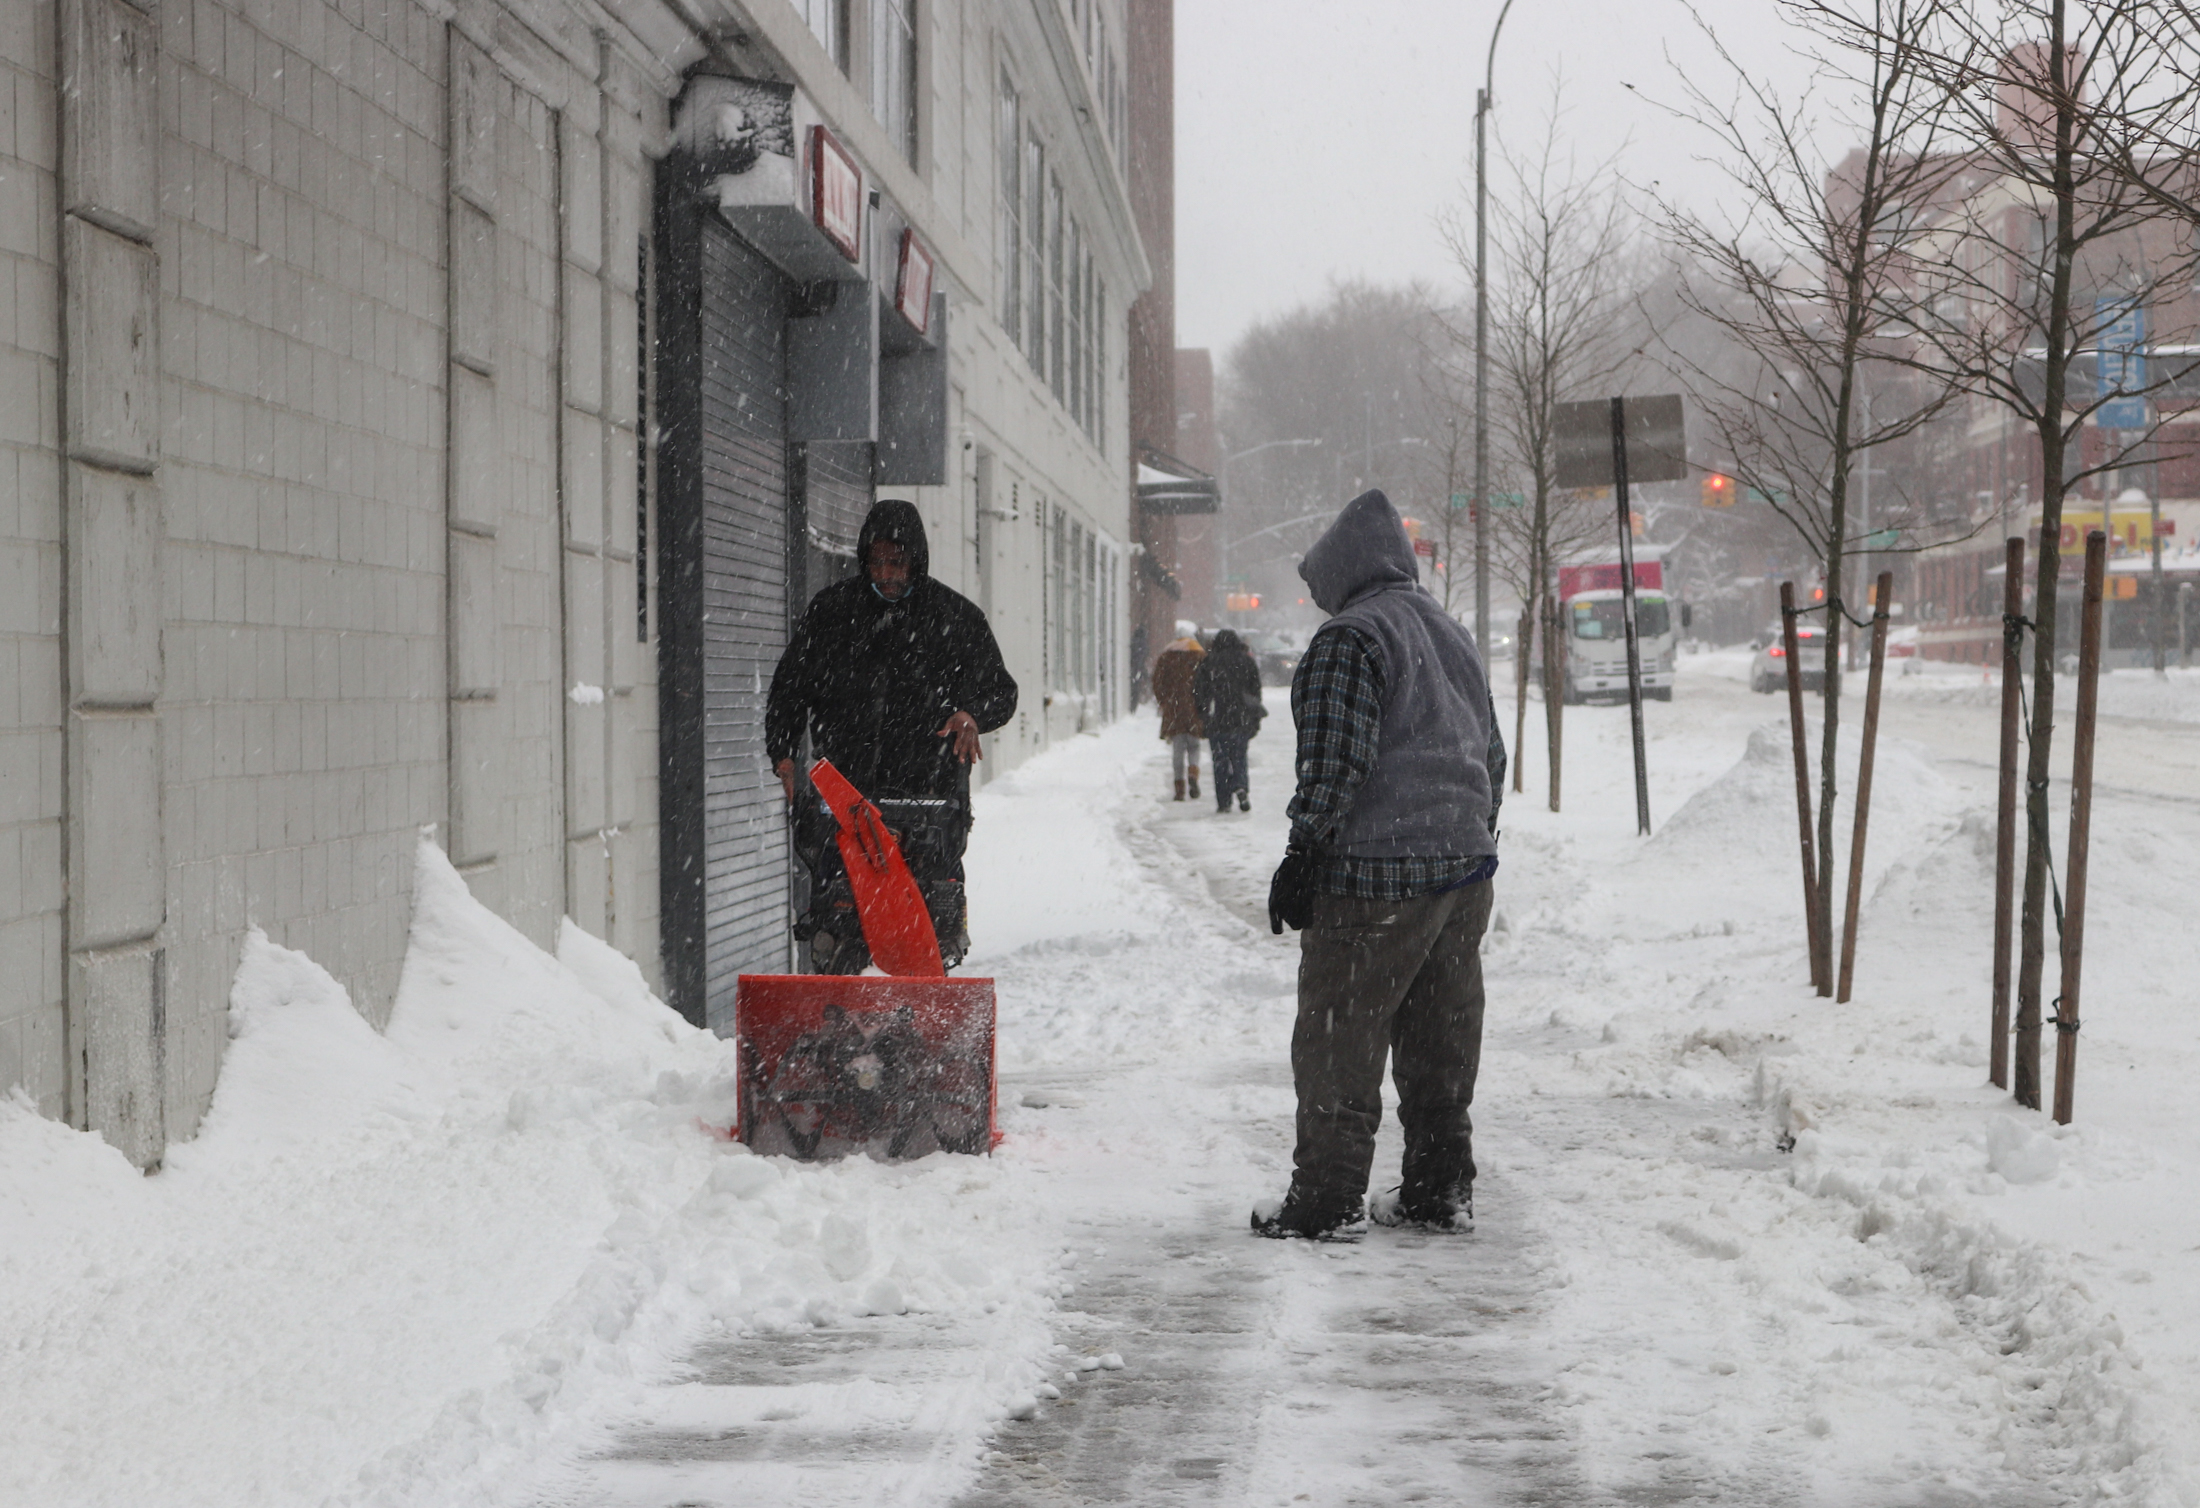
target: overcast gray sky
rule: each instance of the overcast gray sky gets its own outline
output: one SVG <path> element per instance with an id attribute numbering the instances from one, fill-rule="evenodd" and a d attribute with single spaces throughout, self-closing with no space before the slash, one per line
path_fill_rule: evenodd
<path id="1" fill-rule="evenodd" d="M 1499 0 L 1177 0 L 1177 328 L 1179 345 L 1224 351 L 1253 321 L 1320 298 L 1332 276 L 1466 286 L 1436 229 L 1435 216 L 1449 204 L 1472 210 L 1474 101 Z M 1703 205 L 1721 194 L 1722 176 L 1690 158 L 1703 149 L 1644 96 L 1677 103 L 1681 88 L 1666 54 L 1708 79 L 1719 75 L 1680 0 L 1517 0 L 1498 45 L 1495 123 L 1521 145 L 1538 140 L 1556 80 L 1562 81 L 1563 128 L 1585 166 L 1617 152 L 1624 173 Z M 1805 70 L 1787 53 L 1771 0 L 1702 0 L 1698 8 L 1754 70 L 1801 85 Z"/>

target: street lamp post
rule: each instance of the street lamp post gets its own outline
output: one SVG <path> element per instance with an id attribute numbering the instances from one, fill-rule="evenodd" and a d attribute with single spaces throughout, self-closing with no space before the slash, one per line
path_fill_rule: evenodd
<path id="1" fill-rule="evenodd" d="M 1476 110 L 1476 306 L 1475 329 L 1475 639 L 1486 655 L 1489 638 L 1489 571 L 1488 434 L 1485 398 L 1487 383 L 1487 344 L 1486 122 L 1494 84 L 1494 58 L 1498 37 L 1513 0 L 1505 0 L 1491 33 L 1486 64 L 1485 85 L 1478 94 Z"/>
<path id="2" fill-rule="evenodd" d="M 1228 480 L 1230 466 L 1236 461 L 1273 448 L 1320 446 L 1323 442 L 1317 437 L 1275 440 L 1251 447 L 1224 457 L 1218 467 L 1218 479 L 1221 484 L 1222 506 L 1228 507 L 1230 496 Z M 1220 574 L 1226 604 L 1229 573 L 1230 531 L 1225 527 L 1218 527 L 1218 539 L 1220 550 Z"/>

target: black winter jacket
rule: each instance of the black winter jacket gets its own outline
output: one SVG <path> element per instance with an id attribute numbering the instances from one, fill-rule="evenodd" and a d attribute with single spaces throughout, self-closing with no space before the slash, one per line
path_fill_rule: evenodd
<path id="1" fill-rule="evenodd" d="M 798 758 L 803 735 L 868 797 L 966 797 L 968 768 L 953 756 L 953 740 L 937 733 L 955 711 L 968 712 L 983 732 L 995 731 L 1014 715 L 1018 694 L 984 614 L 974 603 L 929 577 L 927 540 L 917 509 L 906 501 L 884 500 L 873 507 L 858 538 L 858 559 L 864 559 L 873 540 L 899 541 L 911 555 L 912 586 L 898 602 L 885 601 L 861 572 L 815 594 L 773 676 L 766 709 L 766 750 L 769 763 Z"/>
<path id="2" fill-rule="evenodd" d="M 1249 650 L 1231 630 L 1222 630 L 1194 673 L 1193 696 L 1209 738 L 1249 738 L 1257 734 L 1264 712 L 1260 672 Z"/>

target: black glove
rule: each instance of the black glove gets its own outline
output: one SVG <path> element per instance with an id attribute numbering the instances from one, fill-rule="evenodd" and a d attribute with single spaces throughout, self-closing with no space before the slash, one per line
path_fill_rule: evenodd
<path id="1" fill-rule="evenodd" d="M 1289 849 L 1272 877 L 1268 904 L 1272 933 L 1279 935 L 1287 924 L 1294 931 L 1304 929 L 1310 922 L 1314 892 L 1316 854 L 1309 848 L 1294 846 Z"/>

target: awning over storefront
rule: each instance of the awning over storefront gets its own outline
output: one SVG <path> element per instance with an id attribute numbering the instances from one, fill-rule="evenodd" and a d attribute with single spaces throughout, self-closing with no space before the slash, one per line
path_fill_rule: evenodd
<path id="1" fill-rule="evenodd" d="M 1136 490 L 1140 508 L 1147 513 L 1173 515 L 1215 513 L 1220 505 L 1220 489 L 1216 479 L 1188 468 L 1181 473 L 1146 463 L 1140 463 Z"/>

